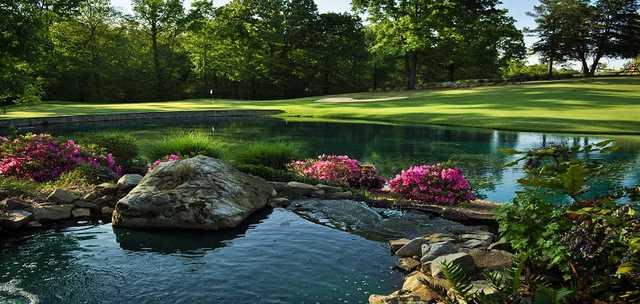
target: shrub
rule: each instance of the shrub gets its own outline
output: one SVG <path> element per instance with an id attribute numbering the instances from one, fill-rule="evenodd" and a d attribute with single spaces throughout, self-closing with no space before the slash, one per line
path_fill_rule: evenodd
<path id="1" fill-rule="evenodd" d="M 322 155 L 315 159 L 310 159 L 303 161 L 298 161 L 292 162 L 289 166 L 290 169 L 302 176 L 354 188 L 365 188 L 371 190 L 377 190 L 382 188 L 386 182 L 384 178 L 378 174 L 377 169 L 371 165 L 362 165 L 358 160 L 352 159 L 347 156 L 326 155 Z"/>
<path id="2" fill-rule="evenodd" d="M 242 172 L 256 176 L 260 177 L 266 180 L 276 182 L 286 182 L 295 181 L 308 184 L 317 184 L 322 181 L 315 179 L 302 176 L 294 172 L 287 170 L 281 170 L 259 165 L 242 164 L 238 164 L 234 167 Z"/>
<path id="3" fill-rule="evenodd" d="M 277 142 L 279 143 L 256 143 L 237 151 L 234 151 L 234 155 L 232 158 L 239 164 L 256 165 L 268 167 L 276 169 L 286 169 L 288 164 L 297 158 L 299 147 L 289 143 Z"/>
<path id="4" fill-rule="evenodd" d="M 119 132 L 103 132 L 81 137 L 79 138 L 79 142 L 86 145 L 95 145 L 111 153 L 113 157 L 123 168 L 127 173 L 136 172 L 140 172 L 141 162 L 139 158 L 140 154 L 136 138 L 128 134 Z"/>
<path id="5" fill-rule="evenodd" d="M 460 169 L 437 164 L 438 165 L 426 165 L 414 166 L 404 170 L 388 183 L 392 192 L 398 194 L 407 199 L 417 200 L 431 203 L 442 204 L 457 204 L 475 199 L 474 194 L 472 193 L 470 185 L 463 175 Z"/>
<path id="6" fill-rule="evenodd" d="M 3 138 L 0 143 L 0 175 L 32 180 L 40 182 L 54 180 L 62 174 L 82 165 L 90 165 L 97 168 L 102 167 L 107 168 L 116 176 L 121 175 L 121 167 L 117 164 L 112 155 L 98 152 L 92 148 L 86 148 L 78 145 L 73 141 L 59 142 L 49 135 L 42 134 L 38 135 L 28 134 L 11 139 Z"/>
<path id="7" fill-rule="evenodd" d="M 39 184 L 35 182 L 28 180 L 24 180 L 11 177 L 0 177 L 0 196 L 4 195 L 11 196 L 32 195 L 36 193 L 39 189 Z"/>
<path id="8" fill-rule="evenodd" d="M 151 160 L 160 159 L 168 155 L 176 154 L 186 158 L 201 155 L 217 158 L 221 157 L 223 150 L 222 146 L 213 139 L 209 134 L 197 131 L 192 131 L 182 132 L 175 132 L 163 138 L 158 142 L 151 144 L 145 152 L 146 156 Z"/>
<path id="9" fill-rule="evenodd" d="M 116 177 L 112 171 L 104 167 L 97 167 L 84 164 L 86 165 L 81 165 L 61 175 L 56 182 L 56 185 L 71 187 L 91 185 L 95 185 L 107 182 L 114 181 Z"/>

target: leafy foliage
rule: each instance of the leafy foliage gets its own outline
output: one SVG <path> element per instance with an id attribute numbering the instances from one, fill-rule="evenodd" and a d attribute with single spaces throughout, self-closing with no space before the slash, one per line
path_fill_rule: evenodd
<path id="1" fill-rule="evenodd" d="M 122 166 L 123 170 L 127 173 L 134 173 L 143 172 L 144 163 L 140 158 L 140 153 L 137 141 L 134 137 L 129 134 L 120 132 L 100 132 L 79 137 L 78 140 L 81 144 L 91 145 L 95 145 L 106 151 L 109 151 L 112 155 L 115 161 Z"/>
<path id="2" fill-rule="evenodd" d="M 185 158 L 201 155 L 207 156 L 215 158 L 220 158 L 224 152 L 222 145 L 214 140 L 212 136 L 204 132 L 190 131 L 178 131 L 164 137 L 160 140 L 149 145 L 144 152 L 145 156 L 151 160 L 155 160 L 160 159 L 168 155 L 178 155 Z"/>
<path id="3" fill-rule="evenodd" d="M 240 164 L 255 165 L 269 167 L 274 169 L 283 170 L 287 168 L 288 164 L 300 156 L 299 147 L 291 143 L 279 142 L 272 143 L 270 142 L 262 142 L 235 148 L 230 153 L 231 158 Z"/>
<path id="4" fill-rule="evenodd" d="M 561 287 L 575 289 L 575 300 L 579 302 L 601 301 L 627 303 L 639 300 L 640 265 L 638 251 L 638 243 L 640 239 L 640 217 L 635 202 L 637 187 L 625 189 L 610 189 L 609 193 L 596 198 L 584 199 L 580 196 L 588 187 L 589 179 L 602 174 L 607 168 L 600 160 L 587 157 L 594 154 L 605 154 L 617 150 L 610 140 L 580 147 L 560 145 L 554 145 L 526 152 L 513 163 L 523 163 L 528 175 L 519 182 L 535 189 L 554 189 L 564 193 L 572 198 L 571 204 L 560 206 L 552 205 L 534 191 L 519 194 L 512 204 L 502 207 L 498 214 L 501 234 L 524 259 L 526 282 L 531 282 L 534 278 L 542 276 L 562 278 Z M 547 293 L 544 299 L 551 303 L 563 297 L 565 293 L 547 288 L 540 288 Z M 626 195 L 632 203 L 620 206 L 616 201 Z"/>

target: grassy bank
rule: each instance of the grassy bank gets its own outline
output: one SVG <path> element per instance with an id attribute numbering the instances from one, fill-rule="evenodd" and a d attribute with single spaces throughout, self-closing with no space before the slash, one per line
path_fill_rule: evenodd
<path id="1" fill-rule="evenodd" d="M 591 80 L 576 80 L 532 83 L 516 85 L 467 89 L 450 89 L 401 92 L 362 93 L 272 101 L 200 100 L 190 100 L 167 102 L 127 103 L 123 104 L 105 103 L 90 104 L 63 102 L 48 102 L 29 106 L 25 108 L 11 107 L 8 114 L 0 116 L 4 119 L 34 117 L 112 113 L 219 109 L 225 108 L 244 109 L 280 109 L 286 112 L 283 116 L 292 119 L 371 121 L 404 124 L 434 124 L 530 131 L 640 135 L 640 78 L 602 78 Z"/>

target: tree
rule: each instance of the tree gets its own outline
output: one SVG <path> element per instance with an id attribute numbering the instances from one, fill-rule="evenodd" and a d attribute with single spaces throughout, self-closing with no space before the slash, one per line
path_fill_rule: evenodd
<path id="1" fill-rule="evenodd" d="M 25 102 L 39 99 L 41 94 L 40 86 L 41 82 L 39 78 L 47 53 L 50 49 L 50 43 L 48 33 L 48 26 L 56 19 L 74 14 L 82 0 L 0 0 L 0 99 L 11 101 L 15 100 Z"/>
<path id="2" fill-rule="evenodd" d="M 175 35 L 179 28 L 179 26 L 184 19 L 184 10 L 182 0 L 133 0 L 133 7 L 137 20 L 143 24 L 147 28 L 147 32 L 150 37 L 154 71 L 156 80 L 156 93 L 159 94 L 163 88 L 163 73 L 160 59 L 159 42 L 160 36 L 167 33 Z"/>
<path id="3" fill-rule="evenodd" d="M 560 58 L 564 57 L 578 61 L 581 65 L 583 74 L 587 76 L 593 76 L 598 68 L 601 59 L 606 56 L 622 58 L 631 58 L 638 54 L 640 47 L 640 42 L 637 38 L 640 34 L 640 5 L 638 0 L 599 0 L 594 2 L 587 0 L 559 0 L 544 2 L 541 6 L 541 11 L 537 19 L 540 38 L 534 50 L 548 57 L 551 51 Z M 555 54 L 558 48 L 560 54 Z M 552 33 L 553 28 L 556 32 Z"/>
<path id="4" fill-rule="evenodd" d="M 534 18 L 537 25 L 536 28 L 528 31 L 536 35 L 539 39 L 534 43 L 532 51 L 541 55 L 548 65 L 548 79 L 553 79 L 554 63 L 559 63 L 564 61 L 564 54 L 562 54 L 561 47 L 563 39 L 561 30 L 563 21 L 559 6 L 561 5 L 558 0 L 540 0 L 540 4 L 534 7 L 534 11 L 527 14 Z"/>
<path id="5" fill-rule="evenodd" d="M 447 2 L 431 0 L 408 0 L 404 1 L 374 0 L 353 0 L 353 8 L 361 12 L 367 13 L 372 24 L 371 29 L 374 35 L 374 43 L 371 47 L 371 52 L 392 56 L 400 56 L 405 58 L 406 84 L 407 89 L 411 90 L 416 89 L 419 55 L 435 45 L 440 22 L 446 17 L 441 14 L 449 3 Z"/>

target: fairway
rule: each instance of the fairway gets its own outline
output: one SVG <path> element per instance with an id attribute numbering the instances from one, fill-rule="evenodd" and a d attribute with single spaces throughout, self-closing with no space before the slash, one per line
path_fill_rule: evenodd
<path id="1" fill-rule="evenodd" d="M 206 110 L 226 108 L 241 109 L 280 109 L 286 111 L 282 116 L 288 119 L 336 120 L 376 122 L 411 125 L 432 124 L 475 127 L 508 130 L 580 133 L 621 134 L 640 135 L 640 78 L 600 78 L 591 80 L 576 80 L 532 83 L 527 84 L 467 89 L 451 89 L 350 94 L 271 101 L 208 100 L 204 99 L 166 102 L 124 103 L 99 103 L 47 102 L 20 108 L 10 108 L 6 115 L 1 115 L 2 119 L 110 113 L 194 110 Z M 349 102 L 326 102 L 345 99 Z"/>

